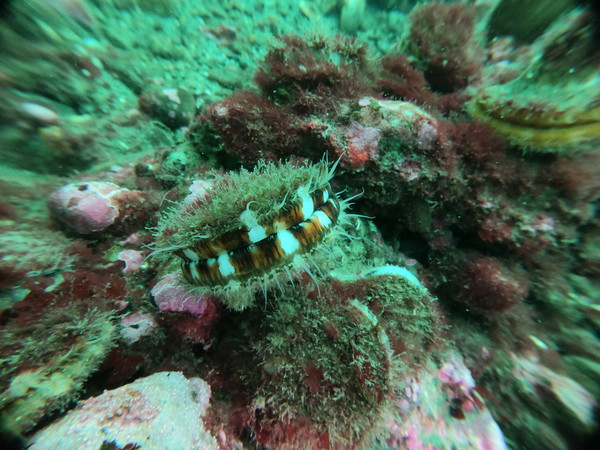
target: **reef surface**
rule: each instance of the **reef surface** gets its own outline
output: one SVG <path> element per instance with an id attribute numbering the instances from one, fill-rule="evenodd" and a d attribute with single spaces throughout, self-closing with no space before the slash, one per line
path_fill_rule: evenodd
<path id="1" fill-rule="evenodd" d="M 597 432 L 600 391 L 600 20 L 591 2 L 490 0 L 441 2 L 379 0 L 247 1 L 38 0 L 14 2 L 4 9 L 0 31 L 0 421 L 3 448 L 251 448 L 562 449 L 585 448 Z"/>

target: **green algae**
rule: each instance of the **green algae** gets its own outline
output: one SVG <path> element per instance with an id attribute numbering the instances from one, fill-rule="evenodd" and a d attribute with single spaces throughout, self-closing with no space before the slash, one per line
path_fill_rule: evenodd
<path id="1" fill-rule="evenodd" d="M 0 414 L 3 428 L 19 434 L 30 430 L 42 417 L 50 412 L 64 408 L 77 399 L 84 382 L 98 367 L 114 343 L 116 330 L 111 314 L 102 312 L 94 308 L 80 314 L 74 309 L 65 308 L 50 312 L 31 328 L 21 329 L 16 325 L 2 330 L 3 357 L 0 361 L 0 379 L 2 383 L 2 392 L 0 396 Z"/>

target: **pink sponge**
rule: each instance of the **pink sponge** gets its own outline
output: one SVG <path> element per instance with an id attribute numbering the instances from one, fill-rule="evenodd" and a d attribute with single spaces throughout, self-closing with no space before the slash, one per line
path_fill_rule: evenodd
<path id="1" fill-rule="evenodd" d="M 112 183 L 104 182 L 86 182 L 66 185 L 51 194 L 48 200 L 48 206 L 52 215 L 60 222 L 68 228 L 82 235 L 88 235 L 111 229 L 110 231 L 115 231 L 123 225 L 130 225 L 135 222 L 139 222 L 146 213 L 142 206 L 144 199 L 142 193 L 122 188 Z"/>

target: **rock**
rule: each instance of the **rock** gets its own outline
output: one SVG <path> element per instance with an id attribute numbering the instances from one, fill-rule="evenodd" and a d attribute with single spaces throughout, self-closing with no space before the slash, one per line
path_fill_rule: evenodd
<path id="1" fill-rule="evenodd" d="M 166 275 L 152 288 L 151 293 L 154 298 L 156 304 L 162 311 L 177 312 L 187 312 L 196 316 L 201 316 L 205 311 L 209 296 L 205 294 L 197 294 L 190 291 L 189 287 L 186 287 L 185 282 L 182 278 L 181 273 L 179 271 Z"/>
<path id="2" fill-rule="evenodd" d="M 404 381 L 405 386 L 392 401 L 394 414 L 389 414 L 383 421 L 383 429 L 381 434 L 389 448 L 426 448 L 437 447 L 437 443 L 443 443 L 443 448 L 480 449 L 492 449 L 503 450 L 507 448 L 503 433 L 476 390 L 476 386 L 471 374 L 460 357 L 451 353 L 440 367 L 429 364 L 419 370 L 418 376 L 407 376 Z"/>
<path id="3" fill-rule="evenodd" d="M 153 333 L 158 326 L 158 325 L 151 313 L 136 312 L 135 313 L 129 314 L 123 317 L 120 324 L 121 328 L 119 332 L 122 339 L 129 344 L 132 344 L 139 341 L 143 337 L 147 336 Z"/>
<path id="4" fill-rule="evenodd" d="M 206 382 L 198 378 L 185 378 L 181 372 L 161 372 L 139 379 L 132 383 L 85 400 L 64 417 L 34 435 L 29 448 L 38 450 L 51 448 L 64 450 L 95 449 L 111 445 L 115 448 L 209 449 L 219 449 L 218 444 L 212 435 L 204 429 L 202 418 L 206 412 L 210 397 L 210 387 Z"/>
<path id="5" fill-rule="evenodd" d="M 139 110 L 151 117 L 161 122 L 168 127 L 172 129 L 183 127 L 188 125 L 193 117 L 195 109 L 195 100 L 193 95 L 185 89 L 181 88 L 162 88 L 158 87 L 143 93 L 138 99 Z"/>
<path id="6" fill-rule="evenodd" d="M 118 260 L 125 262 L 125 266 L 123 269 L 123 274 L 129 274 L 137 272 L 140 268 L 144 261 L 144 257 L 142 253 L 136 250 L 124 250 L 117 255 Z"/>
<path id="7" fill-rule="evenodd" d="M 92 235 L 101 232 L 118 232 L 129 230 L 136 225 L 140 224 L 147 215 L 146 209 L 143 205 L 145 200 L 143 193 L 122 188 L 112 183 L 102 182 L 86 182 L 66 185 L 56 191 L 49 196 L 47 204 L 52 216 L 65 227 L 81 235 Z"/>
<path id="8" fill-rule="evenodd" d="M 359 100 L 361 124 L 366 127 L 373 127 L 381 131 L 385 137 L 397 139 L 415 148 L 426 151 L 434 148 L 439 136 L 438 124 L 435 118 L 423 109 L 410 102 L 391 100 L 378 100 L 367 96 Z"/>

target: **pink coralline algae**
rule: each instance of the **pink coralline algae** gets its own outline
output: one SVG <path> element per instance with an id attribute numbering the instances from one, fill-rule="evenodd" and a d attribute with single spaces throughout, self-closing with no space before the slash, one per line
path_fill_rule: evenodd
<path id="1" fill-rule="evenodd" d="M 82 182 L 64 186 L 51 194 L 48 199 L 48 207 L 53 217 L 67 228 L 81 235 L 90 235 L 105 231 L 117 231 L 124 228 L 126 229 L 140 222 L 147 213 L 143 205 L 145 200 L 142 193 L 122 188 L 112 183 L 104 182 Z"/>
<path id="2" fill-rule="evenodd" d="M 406 183 L 411 182 L 417 180 L 421 177 L 423 169 L 419 163 L 413 159 L 407 158 L 400 162 L 395 165 L 394 168 L 397 172 L 401 180 Z"/>
<path id="3" fill-rule="evenodd" d="M 133 233 L 128 236 L 123 240 L 117 243 L 121 246 L 129 245 L 133 246 L 137 246 L 141 245 L 142 241 L 142 237 L 139 233 L 135 232 L 137 233 Z"/>
<path id="4" fill-rule="evenodd" d="M 215 449 L 219 448 L 215 439 L 204 427 L 201 417 L 205 415 L 210 399 L 210 388 L 206 382 L 198 378 L 187 379 L 179 372 L 160 372 L 82 402 L 77 408 L 55 423 L 35 435 L 32 441 L 32 449 L 62 448 L 67 449 L 95 449 L 104 447 L 109 442 L 116 448 L 164 448 Z"/>
<path id="5" fill-rule="evenodd" d="M 404 448 L 414 450 L 441 448 L 449 448 L 499 450 L 507 448 L 502 432 L 476 391 L 476 386 L 471 374 L 460 357 L 451 353 L 440 369 L 432 366 L 419 371 L 418 377 L 406 379 L 406 387 L 393 398 L 396 413 L 385 418 L 386 442 L 389 448 Z"/>
<path id="6" fill-rule="evenodd" d="M 365 127 L 357 122 L 353 122 L 346 128 L 346 133 L 348 144 L 348 149 L 343 155 L 340 164 L 342 167 L 350 169 L 364 169 L 365 165 L 370 161 L 375 161 L 379 155 L 379 151 L 378 147 L 382 134 L 378 129 L 371 127 Z"/>
<path id="7" fill-rule="evenodd" d="M 179 271 L 165 275 L 154 287 L 151 292 L 158 307 L 163 311 L 178 312 L 187 312 L 196 316 L 202 315 L 206 311 L 208 299 L 206 295 L 199 295 L 189 291 Z"/>
<path id="8" fill-rule="evenodd" d="M 144 257 L 142 253 L 136 250 L 124 250 L 117 255 L 117 258 L 125 263 L 125 267 L 123 269 L 123 274 L 129 274 L 137 272 L 144 261 Z"/>
<path id="9" fill-rule="evenodd" d="M 201 295 L 189 291 L 179 271 L 166 275 L 155 285 L 151 292 L 157 305 L 161 310 L 171 312 L 187 312 L 189 315 L 180 315 L 173 318 L 171 325 L 183 339 L 197 343 L 207 343 L 210 339 L 212 328 L 220 316 L 221 308 L 216 298 L 210 295 Z"/>
<path id="10" fill-rule="evenodd" d="M 460 419 L 464 419 L 464 413 L 472 411 L 482 402 L 475 390 L 475 382 L 470 372 L 461 360 L 453 355 L 450 361 L 444 364 L 438 373 L 438 377 L 444 384 L 445 391 L 449 394 L 454 404 L 450 411 L 453 416 Z"/>
<path id="11" fill-rule="evenodd" d="M 152 314 L 146 313 L 136 312 L 123 317 L 121 320 L 121 325 L 120 334 L 122 339 L 126 342 L 130 344 L 137 342 L 142 338 L 151 334 L 152 334 L 158 325 Z"/>

